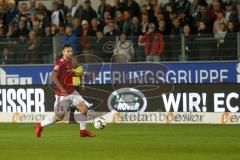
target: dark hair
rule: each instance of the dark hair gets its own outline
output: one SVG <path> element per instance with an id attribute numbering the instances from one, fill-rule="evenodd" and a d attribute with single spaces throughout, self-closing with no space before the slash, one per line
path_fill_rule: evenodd
<path id="1" fill-rule="evenodd" d="M 121 32 L 120 35 L 126 35 L 126 36 L 128 35 L 124 32 Z"/>
<path id="2" fill-rule="evenodd" d="M 96 32 L 97 33 L 98 32 L 102 32 L 102 30 L 101 29 L 97 29 Z"/>
<path id="3" fill-rule="evenodd" d="M 190 28 L 191 29 L 189 24 L 184 24 L 184 28 L 186 26 Z"/>
<path id="4" fill-rule="evenodd" d="M 72 47 L 72 45 L 67 43 L 63 45 L 62 50 L 66 49 L 64 48 L 68 48 Z"/>
<path id="5" fill-rule="evenodd" d="M 124 12 L 120 9 L 116 9 L 115 12 L 119 11 L 119 12 L 123 13 Z"/>
<path id="6" fill-rule="evenodd" d="M 63 56 L 63 54 L 57 54 L 56 57 L 55 61 L 56 59 L 56 61 L 62 58 Z"/>

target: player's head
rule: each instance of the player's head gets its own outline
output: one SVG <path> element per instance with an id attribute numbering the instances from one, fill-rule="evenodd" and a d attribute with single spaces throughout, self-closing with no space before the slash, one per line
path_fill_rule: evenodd
<path id="1" fill-rule="evenodd" d="M 66 59 L 70 60 L 72 58 L 73 54 L 73 50 L 71 45 L 69 44 L 64 44 L 63 48 L 62 49 L 63 58 Z"/>
<path id="2" fill-rule="evenodd" d="M 74 68 L 78 66 L 79 65 L 78 58 L 79 57 L 73 56 L 72 59 L 72 64 Z"/>

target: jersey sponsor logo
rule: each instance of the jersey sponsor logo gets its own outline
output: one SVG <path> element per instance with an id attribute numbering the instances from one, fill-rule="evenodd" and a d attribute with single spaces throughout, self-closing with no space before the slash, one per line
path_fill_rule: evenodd
<path id="1" fill-rule="evenodd" d="M 53 70 L 59 71 L 57 70 L 59 70 L 59 66 L 57 65 L 53 67 L 55 68 Z"/>
<path id="2" fill-rule="evenodd" d="M 108 109 L 109 107 L 110 111 L 123 112 L 144 112 L 147 106 L 147 100 L 145 96 L 138 90 L 133 88 L 122 88 L 115 91 L 109 96 L 108 101 Z"/>
<path id="3" fill-rule="evenodd" d="M 1 68 L 0 69 L 0 85 L 29 85 L 33 84 L 32 81 L 32 77 L 21 77 L 17 74 L 13 74 L 11 75 L 6 73 L 6 71 Z"/>

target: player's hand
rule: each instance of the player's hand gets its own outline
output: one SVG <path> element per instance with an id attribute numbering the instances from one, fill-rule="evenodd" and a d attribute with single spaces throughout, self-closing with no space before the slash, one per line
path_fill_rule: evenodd
<path id="1" fill-rule="evenodd" d="M 93 72 L 88 72 L 84 75 L 87 77 L 92 77 L 93 76 Z"/>
<path id="2" fill-rule="evenodd" d="M 67 92 L 63 87 L 61 90 L 60 88 L 62 96 L 67 96 Z"/>

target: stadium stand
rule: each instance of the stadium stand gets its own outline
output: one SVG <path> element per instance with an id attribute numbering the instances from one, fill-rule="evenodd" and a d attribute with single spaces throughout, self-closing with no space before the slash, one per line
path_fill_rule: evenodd
<path id="1" fill-rule="evenodd" d="M 75 55 L 88 54 L 93 54 L 103 59 L 107 63 L 114 59 L 114 62 L 141 62 L 146 61 L 146 56 L 158 56 L 154 61 L 193 61 L 238 60 L 240 49 L 240 4 L 235 0 L 228 1 L 222 0 L 204 1 L 206 0 L 170 0 L 165 3 L 159 3 L 158 0 L 146 0 L 142 1 L 128 0 L 114 0 L 113 4 L 109 4 L 104 0 L 99 0 L 100 4 L 95 10 L 92 6 L 93 1 L 87 0 L 84 1 L 72 0 L 70 6 L 65 5 L 64 0 L 52 1 L 49 9 L 45 3 L 49 3 L 49 1 L 40 1 L 32 0 L 26 1 L 0 0 L 0 64 L 46 64 L 53 63 L 58 54 L 60 53 L 59 48 L 66 43 L 72 44 L 74 49 Z M 121 39 L 120 35 L 125 32 L 126 38 Z M 128 53 L 132 55 L 125 55 Z"/>

